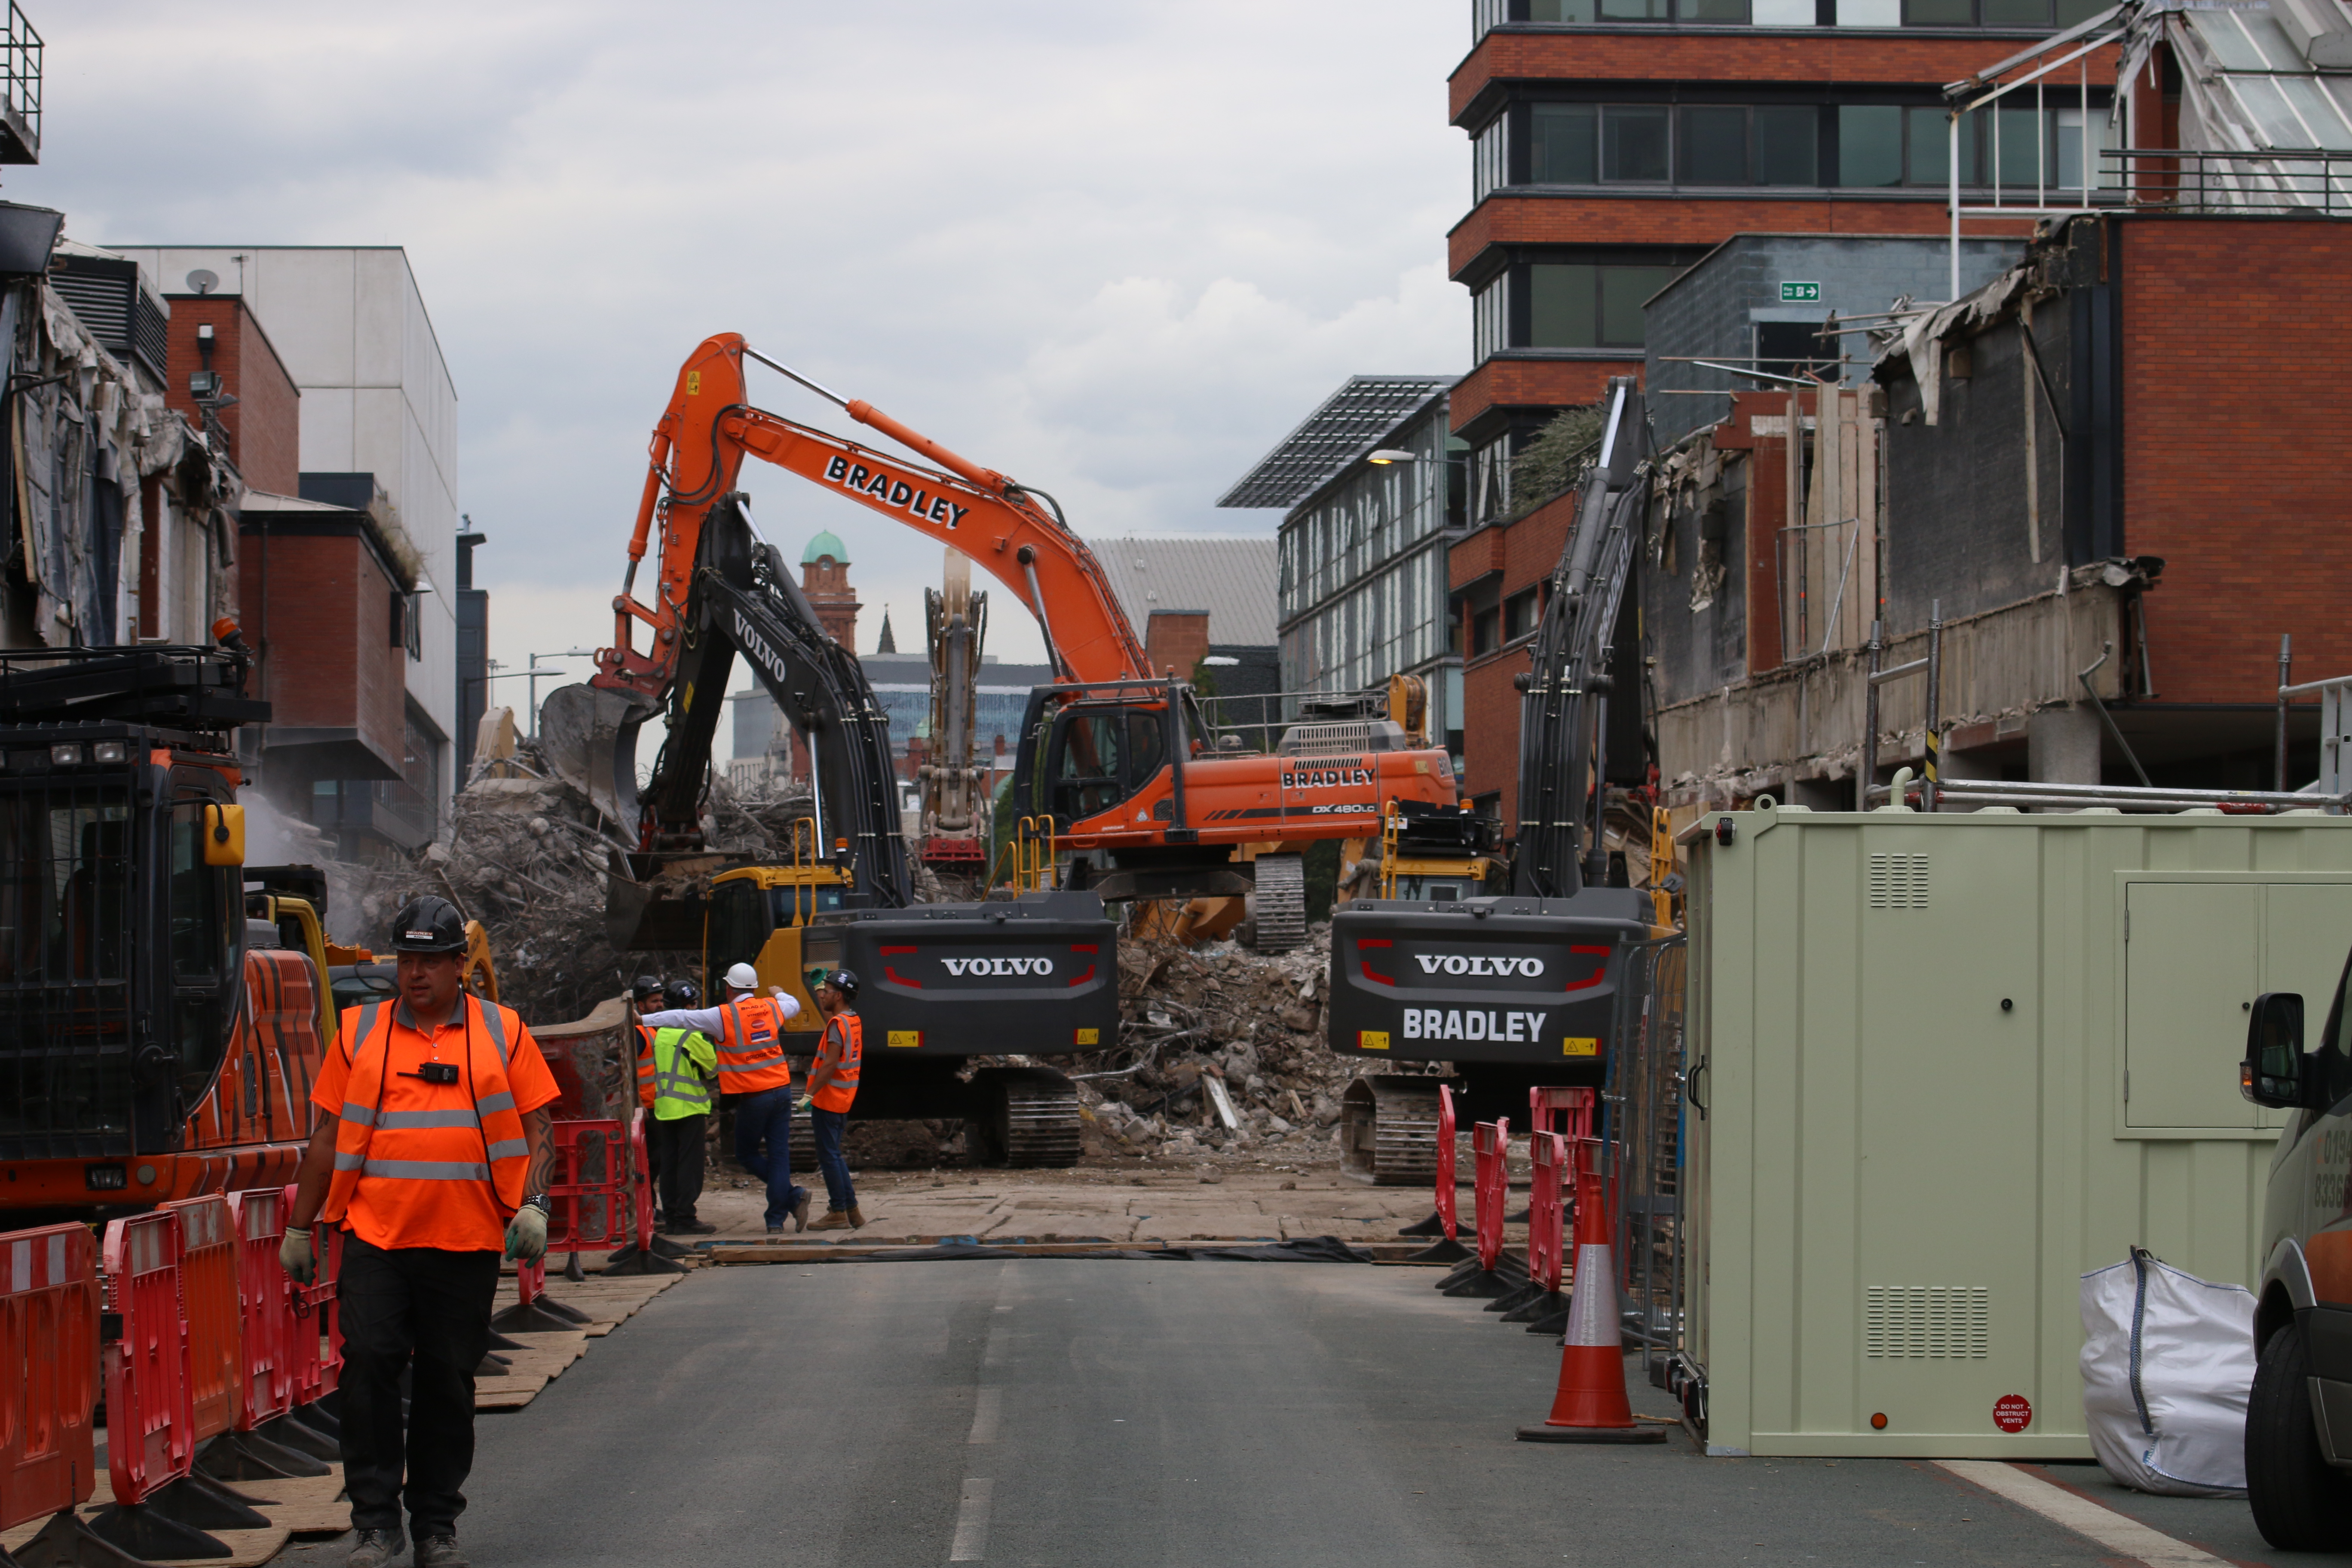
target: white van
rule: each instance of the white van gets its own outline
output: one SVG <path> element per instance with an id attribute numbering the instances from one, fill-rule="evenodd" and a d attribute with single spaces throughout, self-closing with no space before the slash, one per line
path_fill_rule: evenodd
<path id="1" fill-rule="evenodd" d="M 2241 1079 L 2242 1093 L 2259 1105 L 2294 1110 L 2281 1136 L 2268 1180 L 2261 1234 L 2267 1262 L 2259 1286 L 2255 1331 L 2259 1358 L 2245 1427 L 2249 1500 L 2262 1535 L 2280 1550 L 2334 1551 L 2352 1548 L 2352 1205 L 2347 1205 L 2347 1173 L 2352 1173 L 2352 1006 L 2347 1006 L 2352 963 L 2347 963 L 2315 1049 L 2305 1049 L 2305 1001 L 2297 993 L 2266 993 L 2253 1004 Z"/>

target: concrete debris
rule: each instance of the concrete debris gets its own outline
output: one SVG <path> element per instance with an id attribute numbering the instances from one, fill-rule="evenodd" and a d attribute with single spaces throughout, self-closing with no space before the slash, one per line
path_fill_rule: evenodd
<path id="1" fill-rule="evenodd" d="M 1076 1078 L 1087 1114 L 1087 1152 L 1111 1157 L 1150 1156 L 1195 1164 L 1210 1154 L 1290 1163 L 1334 1160 L 1340 1097 L 1359 1065 L 1328 1051 L 1322 1037 L 1330 932 L 1328 923 L 1309 927 L 1307 945 L 1285 955 L 1259 955 L 1230 941 L 1191 948 L 1123 938 L 1120 952 L 1123 1026 L 1117 1047 L 1055 1063 Z M 1216 1107 L 1221 1097 L 1230 1105 L 1236 1124 L 1228 1129 Z M 1423 1065 L 1400 1061 L 1382 1069 L 1412 1072 Z"/>

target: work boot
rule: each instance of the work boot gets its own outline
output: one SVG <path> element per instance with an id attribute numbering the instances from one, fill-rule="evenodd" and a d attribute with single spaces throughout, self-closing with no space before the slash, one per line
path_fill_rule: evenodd
<path id="1" fill-rule="evenodd" d="M 850 1226 L 854 1228 L 863 1228 L 867 1223 L 859 1206 L 854 1202 L 846 1212 Z"/>
<path id="2" fill-rule="evenodd" d="M 436 1535 L 421 1541 L 415 1551 L 414 1568 L 470 1568 L 470 1564 L 458 1547 L 453 1535 Z"/>
<path id="3" fill-rule="evenodd" d="M 359 1531 L 357 1542 L 347 1558 L 347 1568 L 386 1568 L 407 1549 L 407 1540 L 402 1528 L 396 1525 L 389 1529 L 371 1529 Z"/>
<path id="4" fill-rule="evenodd" d="M 839 1210 L 829 1210 L 824 1215 L 809 1226 L 810 1230 L 822 1231 L 852 1228 L 854 1224 L 850 1211 Z"/>
<path id="5" fill-rule="evenodd" d="M 807 1217 L 812 1199 L 812 1193 L 804 1188 L 794 1203 L 791 1211 L 796 1231 L 805 1231 L 811 1227 Z M 820 1221 L 819 1228 L 824 1228 Z"/>
<path id="6" fill-rule="evenodd" d="M 666 1233 L 671 1235 L 705 1235 L 715 1234 L 718 1228 L 714 1224 L 695 1219 L 689 1219 L 683 1222 L 676 1223 L 666 1227 Z"/>

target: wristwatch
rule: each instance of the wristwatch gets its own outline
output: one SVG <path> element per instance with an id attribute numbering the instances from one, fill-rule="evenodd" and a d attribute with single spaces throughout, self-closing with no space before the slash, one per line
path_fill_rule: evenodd
<path id="1" fill-rule="evenodd" d="M 545 1193 L 526 1197 L 522 1202 L 522 1206 L 537 1208 L 544 1216 L 551 1217 L 551 1204 Z"/>

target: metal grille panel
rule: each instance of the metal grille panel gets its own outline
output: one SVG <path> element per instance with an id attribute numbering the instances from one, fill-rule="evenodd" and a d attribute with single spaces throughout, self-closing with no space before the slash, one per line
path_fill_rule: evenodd
<path id="1" fill-rule="evenodd" d="M 1928 908 L 1929 886 L 1928 857 L 1925 854 L 1873 853 L 1868 856 L 1867 880 L 1869 908 L 1885 910 Z"/>
<path id="2" fill-rule="evenodd" d="M 1864 1307 L 1864 1355 L 1876 1359 L 1984 1359 L 1989 1352 L 1990 1310 L 1988 1288 L 1948 1286 L 1867 1286 Z"/>

